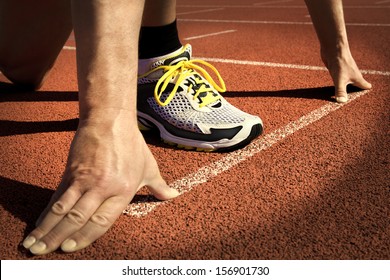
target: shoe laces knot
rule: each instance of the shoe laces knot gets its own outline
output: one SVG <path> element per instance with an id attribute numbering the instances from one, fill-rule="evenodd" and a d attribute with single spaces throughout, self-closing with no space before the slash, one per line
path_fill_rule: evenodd
<path id="1" fill-rule="evenodd" d="M 141 76 L 146 76 L 153 72 L 160 70 L 164 70 L 164 73 L 157 83 L 154 90 L 154 96 L 157 102 L 161 106 L 165 106 L 169 104 L 175 95 L 180 85 L 192 76 L 190 85 L 187 88 L 188 93 L 194 90 L 193 98 L 194 100 L 199 97 L 201 101 L 198 107 L 203 107 L 213 103 L 220 99 L 222 97 L 213 91 L 210 85 L 219 92 L 226 92 L 226 87 L 224 81 L 216 68 L 211 64 L 199 59 L 195 59 L 193 60 L 182 60 L 172 65 L 162 65 L 155 68 Z M 176 79 L 175 85 L 173 89 L 163 101 L 161 97 L 170 82 Z M 202 66 L 205 66 L 209 68 L 214 72 L 218 79 L 219 84 L 218 84 Z"/>

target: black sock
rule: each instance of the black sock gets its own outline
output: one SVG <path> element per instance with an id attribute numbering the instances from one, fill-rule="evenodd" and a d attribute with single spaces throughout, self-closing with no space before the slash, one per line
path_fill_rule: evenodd
<path id="1" fill-rule="evenodd" d="M 139 42 L 139 58 L 144 59 L 156 57 L 165 55 L 175 51 L 182 47 L 178 34 L 176 20 L 172 23 L 164 26 L 148 27 L 141 27 L 140 37 Z"/>

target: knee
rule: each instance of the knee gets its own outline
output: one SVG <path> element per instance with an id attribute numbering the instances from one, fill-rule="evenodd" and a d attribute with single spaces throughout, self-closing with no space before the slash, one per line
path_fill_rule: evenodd
<path id="1" fill-rule="evenodd" d="M 46 73 L 39 72 L 32 68 L 28 66 L 13 67 L 13 66 L 9 67 L 6 65 L 0 65 L 0 70 L 3 75 L 11 82 L 16 85 L 20 86 L 27 89 L 35 90 L 39 89 L 42 85 L 46 77 Z"/>
<path id="2" fill-rule="evenodd" d="M 16 85 L 26 88 L 35 90 L 41 87 L 51 67 L 42 64 L 29 62 L 21 60 L 10 52 L 6 50 L 0 45 L 0 71 L 8 80 Z"/>

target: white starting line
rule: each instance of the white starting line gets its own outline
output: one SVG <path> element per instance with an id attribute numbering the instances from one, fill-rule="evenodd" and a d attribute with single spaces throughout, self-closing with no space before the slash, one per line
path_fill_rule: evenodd
<path id="1" fill-rule="evenodd" d="M 370 91 L 366 90 L 350 94 L 349 93 L 350 100 L 346 103 L 341 104 L 333 102 L 330 102 L 323 106 L 303 116 L 297 120 L 289 123 L 283 127 L 261 137 L 254 141 L 244 148 L 230 153 L 221 159 L 201 168 L 196 172 L 190 174 L 168 185 L 183 194 L 190 191 L 194 188 L 206 182 L 237 165 L 249 159 L 259 153 L 273 146 L 287 137 L 304 128 L 346 105 L 369 92 Z M 124 214 L 137 217 L 141 217 L 146 215 L 152 211 L 157 207 L 163 204 L 169 203 L 169 201 L 163 201 L 161 202 L 139 202 L 129 204 L 123 212 Z"/>
<path id="2" fill-rule="evenodd" d="M 289 21 L 269 21 L 247 20 L 229 20 L 207 19 L 177 19 L 178 21 L 183 22 L 197 22 L 218 23 L 225 23 L 246 24 L 264 24 L 285 25 L 312 25 L 312 22 L 310 21 L 295 22 Z M 372 27 L 390 27 L 390 24 L 384 23 L 346 23 L 346 26 L 351 26 Z"/>

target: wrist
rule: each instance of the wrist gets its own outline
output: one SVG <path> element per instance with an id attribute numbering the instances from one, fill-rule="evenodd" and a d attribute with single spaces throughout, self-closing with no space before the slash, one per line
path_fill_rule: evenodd
<path id="1" fill-rule="evenodd" d="M 329 66 L 329 64 L 332 64 L 337 61 L 348 60 L 351 56 L 350 48 L 349 47 L 348 42 L 344 42 L 340 41 L 331 45 L 321 45 L 321 57 L 326 66 Z"/>
<path id="2" fill-rule="evenodd" d="M 350 53 L 348 40 L 342 38 L 338 38 L 336 41 L 330 42 L 321 42 L 321 54 L 328 56 L 345 56 L 343 55 Z"/>
<path id="3" fill-rule="evenodd" d="M 121 108 L 106 108 L 96 108 L 85 110 L 80 109 L 79 126 L 90 126 L 106 128 L 110 128 L 114 126 L 125 128 L 125 129 L 138 128 L 137 120 L 137 116 L 135 110 L 128 110 Z"/>

